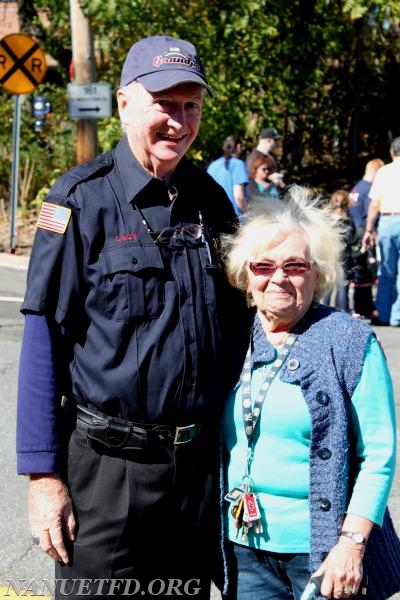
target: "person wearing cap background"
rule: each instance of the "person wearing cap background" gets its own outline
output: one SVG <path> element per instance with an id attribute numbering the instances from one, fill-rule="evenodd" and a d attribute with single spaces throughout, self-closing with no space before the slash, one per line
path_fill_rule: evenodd
<path id="1" fill-rule="evenodd" d="M 278 162 L 273 152 L 276 146 L 276 143 L 281 137 L 275 128 L 265 128 L 260 133 L 257 147 L 253 149 L 246 159 L 246 165 L 249 176 L 252 172 L 255 158 L 267 156 L 271 159 L 272 163 L 271 173 L 269 175 L 269 179 L 277 188 L 282 189 L 285 187 L 282 174 L 279 170 Z"/>
<path id="2" fill-rule="evenodd" d="M 133 594 L 186 595 L 209 598 L 213 535 L 218 529 L 216 505 L 218 432 L 223 399 L 237 373 L 229 349 L 247 335 L 245 303 L 227 283 L 216 253 L 219 234 L 232 232 L 237 225 L 234 210 L 225 193 L 210 176 L 183 157 L 198 133 L 204 93 L 213 94 L 193 44 L 163 35 L 141 39 L 131 47 L 123 67 L 117 97 L 120 119 L 125 133 L 115 149 L 62 175 L 49 193 L 39 215 L 22 310 L 26 316 L 20 363 L 17 432 L 18 473 L 30 475 L 29 518 L 33 542 L 56 561 L 56 575 L 63 587 L 56 586 L 56 598 Z"/>

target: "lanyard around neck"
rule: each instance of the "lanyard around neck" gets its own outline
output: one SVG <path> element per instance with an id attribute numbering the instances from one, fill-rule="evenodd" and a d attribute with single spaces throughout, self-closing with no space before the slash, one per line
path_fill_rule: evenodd
<path id="1" fill-rule="evenodd" d="M 262 408 L 269 389 L 274 379 L 282 367 L 288 356 L 298 336 L 298 333 L 290 333 L 285 341 L 273 363 L 269 367 L 263 382 L 255 399 L 253 409 L 251 403 L 251 390 L 252 362 L 251 358 L 252 352 L 252 344 L 250 342 L 244 363 L 242 374 L 242 397 L 243 419 L 245 431 L 248 441 L 248 462 L 247 475 L 249 475 L 253 451 L 255 429 L 261 414 Z"/>

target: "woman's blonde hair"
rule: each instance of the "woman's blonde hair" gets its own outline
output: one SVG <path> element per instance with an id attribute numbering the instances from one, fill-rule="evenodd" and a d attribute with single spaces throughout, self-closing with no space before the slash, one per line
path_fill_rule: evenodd
<path id="1" fill-rule="evenodd" d="M 313 195 L 308 188 L 296 184 L 288 187 L 282 199 L 259 197 L 252 202 L 250 210 L 245 215 L 241 225 L 234 234 L 224 236 L 222 240 L 222 249 L 225 259 L 227 274 L 231 284 L 245 292 L 247 291 L 247 264 L 256 258 L 267 249 L 273 228 L 287 230 L 297 229 L 303 232 L 308 243 L 310 254 L 310 259 L 314 264 L 317 274 L 315 297 L 318 301 L 336 285 L 343 284 L 343 272 L 341 260 L 345 230 L 343 223 L 334 218 L 331 207 L 323 204 L 322 197 Z"/>

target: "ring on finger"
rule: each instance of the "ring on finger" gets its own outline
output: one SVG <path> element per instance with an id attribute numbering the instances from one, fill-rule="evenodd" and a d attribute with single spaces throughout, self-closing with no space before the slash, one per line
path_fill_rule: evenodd
<path id="1" fill-rule="evenodd" d="M 344 593 L 349 594 L 353 593 L 353 587 L 344 587 L 343 590 Z"/>

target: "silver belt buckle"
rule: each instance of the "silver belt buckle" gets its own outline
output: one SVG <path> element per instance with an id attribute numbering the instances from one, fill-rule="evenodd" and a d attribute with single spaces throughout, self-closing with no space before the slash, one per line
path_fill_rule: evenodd
<path id="1" fill-rule="evenodd" d="M 196 432 L 196 428 L 197 428 L 196 424 L 192 424 L 187 426 L 178 427 L 177 426 L 175 430 L 174 445 L 178 445 L 183 444 L 190 442 L 193 438 Z"/>

